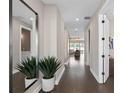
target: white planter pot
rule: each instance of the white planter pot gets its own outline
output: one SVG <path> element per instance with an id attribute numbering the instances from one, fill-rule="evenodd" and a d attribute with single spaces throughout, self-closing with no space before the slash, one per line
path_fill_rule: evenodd
<path id="1" fill-rule="evenodd" d="M 32 79 L 26 79 L 25 77 L 25 88 L 26 88 L 36 80 L 36 78 Z"/>
<path id="2" fill-rule="evenodd" d="M 54 89 L 54 83 L 55 85 L 54 81 L 55 83 L 55 78 L 54 77 L 50 79 L 43 79 L 42 77 L 42 88 L 44 92 L 49 92 Z"/>

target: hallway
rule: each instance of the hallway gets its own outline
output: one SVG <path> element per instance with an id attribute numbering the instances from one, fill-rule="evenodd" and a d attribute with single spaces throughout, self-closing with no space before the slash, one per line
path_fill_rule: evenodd
<path id="1" fill-rule="evenodd" d="M 114 91 L 114 40 L 114 0 L 92 0 L 94 1 L 88 0 L 12 0 L 12 5 L 11 27 L 10 38 L 10 47 L 9 45 L 10 53 L 10 58 L 12 77 L 12 85 L 11 83 L 13 93 L 45 93 L 42 91 L 47 91 L 51 93 L 113 93 Z M 109 58 L 112 58 L 113 62 L 109 63 Z M 77 59 L 80 55 L 80 60 L 75 60 L 74 55 Z M 113 65 L 109 68 L 109 64 Z M 53 60 L 53 58 L 58 59 L 58 60 Z M 34 57 L 37 60 L 33 60 Z M 58 64 L 59 59 L 60 61 Z M 104 84 L 102 83 L 107 82 Z"/>
<path id="2" fill-rule="evenodd" d="M 89 67 L 84 65 L 84 56 L 82 53 L 80 61 L 74 59 L 74 57 L 70 57 L 69 62 L 69 63 L 70 64 L 66 65 L 66 69 L 62 78 L 58 86 L 55 86 L 55 89 L 51 92 L 49 93 L 114 93 L 114 79 L 111 75 L 105 84 L 104 85 L 102 84 L 98 84 L 94 77 L 92 75 L 89 69 Z M 45 93 L 41 91 L 41 92 L 38 93 Z"/>

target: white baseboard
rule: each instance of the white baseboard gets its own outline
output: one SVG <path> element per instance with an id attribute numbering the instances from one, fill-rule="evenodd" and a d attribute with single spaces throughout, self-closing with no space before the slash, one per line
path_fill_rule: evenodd
<path id="1" fill-rule="evenodd" d="M 64 66 L 61 72 L 60 72 L 58 77 L 57 77 L 55 81 L 55 85 L 58 85 L 61 78 L 65 70 L 65 68 Z"/>
<path id="2" fill-rule="evenodd" d="M 26 91 L 23 93 L 39 93 L 39 92 L 41 89 L 41 83 L 39 79 L 37 82 Z"/>
<path id="3" fill-rule="evenodd" d="M 90 68 L 90 70 L 92 74 L 95 78 L 98 83 L 102 83 L 99 81 L 99 78 L 94 71 Z"/>
<path id="4" fill-rule="evenodd" d="M 39 86 L 31 93 L 39 93 L 39 92 L 41 89 L 41 84 L 39 84 Z"/>

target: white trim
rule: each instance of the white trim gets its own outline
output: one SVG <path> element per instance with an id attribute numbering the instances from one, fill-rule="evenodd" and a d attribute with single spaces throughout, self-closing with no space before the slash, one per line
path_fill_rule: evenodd
<path id="1" fill-rule="evenodd" d="M 20 72 L 19 71 L 15 69 L 14 71 L 13 69 L 13 74 Z"/>
<path id="2" fill-rule="evenodd" d="M 103 83 L 101 82 L 103 81 L 99 80 L 99 76 L 97 76 L 97 74 L 93 71 L 94 70 L 90 68 L 90 70 L 92 74 L 95 78 L 98 83 Z"/>
<path id="3" fill-rule="evenodd" d="M 23 93 L 39 93 L 39 92 L 41 89 L 41 83 L 39 79 L 35 84 L 32 85 L 34 86 L 32 86 L 26 91 Z"/>
<path id="4" fill-rule="evenodd" d="M 39 86 L 31 93 L 39 93 L 39 92 L 41 89 L 41 84 L 37 85 Z"/>
<path id="5" fill-rule="evenodd" d="M 31 79 L 26 79 L 25 77 L 25 88 L 26 88 L 33 83 L 36 79 L 37 78 Z"/>
<path id="6" fill-rule="evenodd" d="M 63 69 L 56 80 L 55 81 L 55 85 L 58 85 L 61 78 L 64 73 L 65 69 L 65 66 Z"/>
<path id="7" fill-rule="evenodd" d="M 64 65 L 68 65 L 69 63 L 69 54 L 65 59 L 64 61 Z"/>
<path id="8" fill-rule="evenodd" d="M 20 26 L 20 32 L 22 28 L 24 28 L 30 31 L 32 31 L 32 29 L 28 27 L 21 25 Z"/>

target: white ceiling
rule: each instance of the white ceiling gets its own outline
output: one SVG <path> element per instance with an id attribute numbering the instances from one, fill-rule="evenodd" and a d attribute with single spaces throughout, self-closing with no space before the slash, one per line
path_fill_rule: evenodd
<path id="1" fill-rule="evenodd" d="M 30 18 L 35 18 L 35 14 L 28 8 L 27 9 L 27 5 L 26 7 L 20 0 L 13 0 L 12 4 L 13 2 L 12 7 L 12 13 L 14 14 L 11 14 L 20 20 L 25 22 L 29 24 L 32 24 L 32 20 L 31 22 Z"/>
<path id="2" fill-rule="evenodd" d="M 84 18 L 85 16 L 89 16 L 92 17 L 97 10 L 100 5 L 101 5 L 102 1 L 103 0 L 41 0 L 46 4 L 56 4 L 54 5 L 58 6 L 59 9 L 64 19 L 65 25 L 67 29 L 68 30 L 71 37 L 76 36 L 82 37 L 82 34 L 89 22 L 89 20 L 85 20 Z M 80 19 L 79 22 L 78 22 L 74 19 L 78 18 Z M 75 28 L 79 29 L 77 30 L 79 31 L 75 31 Z"/>

